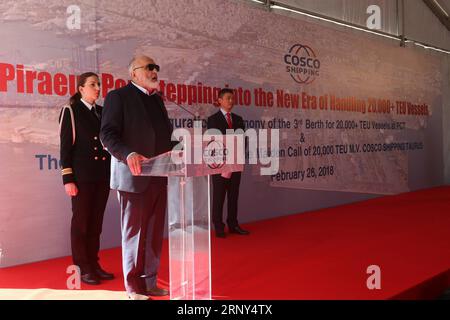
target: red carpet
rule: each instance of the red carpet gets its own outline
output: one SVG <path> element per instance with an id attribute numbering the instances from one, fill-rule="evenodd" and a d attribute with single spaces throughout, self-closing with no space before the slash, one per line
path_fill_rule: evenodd
<path id="1" fill-rule="evenodd" d="M 428 190 L 386 197 L 338 207 L 262 221 L 245 225 L 251 232 L 250 236 L 231 235 L 224 239 L 212 239 L 213 299 L 433 299 L 450 286 L 450 187 L 441 187 Z M 66 267 L 71 264 L 71 259 L 67 257 L 8 268 L 0 269 L 0 288 L 41 288 L 66 289 Z M 106 270 L 114 272 L 118 278 L 98 286 L 81 286 L 84 289 L 124 291 L 121 270 L 120 248 L 101 251 L 101 261 Z M 381 290 L 369 290 L 365 284 L 369 276 L 366 272 L 368 265 L 378 265 L 381 269 Z M 161 285 L 168 287 L 168 260 L 167 243 L 165 241 L 159 280 Z"/>

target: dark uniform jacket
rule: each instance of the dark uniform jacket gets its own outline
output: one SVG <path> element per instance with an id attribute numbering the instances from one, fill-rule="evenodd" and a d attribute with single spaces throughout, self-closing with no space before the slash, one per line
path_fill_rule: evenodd
<path id="1" fill-rule="evenodd" d="M 109 181 L 110 175 L 110 155 L 101 144 L 99 135 L 101 122 L 102 107 L 96 105 L 97 117 L 81 100 L 72 107 L 74 116 L 75 128 L 75 141 L 73 144 L 73 131 L 70 110 L 65 108 L 62 115 L 60 137 L 60 156 L 62 169 L 63 183 L 77 182 L 84 183 L 105 181 Z"/>

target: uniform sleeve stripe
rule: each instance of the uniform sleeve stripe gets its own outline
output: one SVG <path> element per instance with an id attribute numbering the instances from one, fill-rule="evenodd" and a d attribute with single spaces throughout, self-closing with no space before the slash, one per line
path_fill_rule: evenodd
<path id="1" fill-rule="evenodd" d="M 73 172 L 72 168 L 66 168 L 62 170 L 62 175 L 72 174 Z"/>

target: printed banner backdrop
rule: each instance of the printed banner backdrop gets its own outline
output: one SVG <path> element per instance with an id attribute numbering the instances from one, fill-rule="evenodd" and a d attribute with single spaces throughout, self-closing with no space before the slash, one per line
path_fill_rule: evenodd
<path id="1" fill-rule="evenodd" d="M 236 90 L 236 106 L 234 111 L 244 117 L 248 129 L 280 129 L 280 145 L 269 152 L 279 160 L 279 171 L 270 176 L 260 176 L 260 166 L 246 166 L 242 182 L 239 204 L 241 222 L 297 213 L 366 199 L 383 194 L 394 194 L 443 184 L 442 133 L 442 105 L 444 70 L 442 56 L 417 49 L 401 48 L 398 42 L 338 27 L 327 26 L 270 13 L 239 2 L 214 0 L 164 1 L 61 1 L 49 0 L 43 1 L 3 1 L 0 5 L 0 36 L 3 40 L 0 50 L 0 150 L 2 158 L 0 178 L 0 267 L 70 254 L 70 201 L 64 192 L 59 165 L 58 115 L 61 107 L 75 90 L 76 75 L 88 71 L 99 72 L 102 85 L 102 102 L 107 92 L 128 82 L 127 65 L 133 54 L 143 53 L 153 57 L 160 66 L 161 87 L 174 127 L 192 127 L 192 116 L 175 104 L 181 104 L 204 119 L 218 109 L 214 104 L 218 89 L 227 85 Z M 105 217 L 102 248 L 120 246 L 120 222 L 116 194 L 112 190 Z M 75 24 L 78 13 L 81 20 L 78 29 Z"/>

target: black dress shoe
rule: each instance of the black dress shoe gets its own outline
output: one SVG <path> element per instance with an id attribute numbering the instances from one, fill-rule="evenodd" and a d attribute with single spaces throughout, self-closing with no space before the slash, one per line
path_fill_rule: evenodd
<path id="1" fill-rule="evenodd" d="M 99 279 L 104 280 L 110 280 L 114 279 L 114 275 L 103 270 L 103 269 L 99 267 L 95 269 L 95 273 Z"/>
<path id="2" fill-rule="evenodd" d="M 149 296 L 165 296 L 169 295 L 169 291 L 165 289 L 164 289 L 156 286 L 151 289 L 147 290 L 145 294 Z"/>
<path id="3" fill-rule="evenodd" d="M 98 278 L 94 273 L 86 273 L 81 275 L 81 281 L 87 284 L 92 285 L 99 285 L 100 283 L 99 279 Z"/>
<path id="4" fill-rule="evenodd" d="M 225 230 L 216 230 L 216 237 L 219 238 L 225 238 L 226 236 L 225 232 L 223 231 Z"/>
<path id="5" fill-rule="evenodd" d="M 245 235 L 249 235 L 250 233 L 249 231 L 245 230 L 238 226 L 231 228 L 229 228 L 229 232 L 234 234 Z"/>

